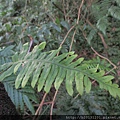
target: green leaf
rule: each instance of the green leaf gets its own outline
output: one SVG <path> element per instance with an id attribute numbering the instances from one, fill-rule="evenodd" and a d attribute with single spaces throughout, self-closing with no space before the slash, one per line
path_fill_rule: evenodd
<path id="1" fill-rule="evenodd" d="M 116 91 L 116 90 L 111 87 L 109 89 L 110 94 L 115 97 L 117 96 Z"/>
<path id="2" fill-rule="evenodd" d="M 60 19 L 57 17 L 55 21 L 57 25 L 60 25 Z"/>
<path id="3" fill-rule="evenodd" d="M 34 88 L 38 80 L 40 74 L 42 70 L 42 66 L 44 65 L 44 62 L 40 62 L 37 66 L 36 70 L 35 70 L 31 84 L 32 87 Z M 46 54 L 41 54 L 38 58 L 41 60 L 43 60 L 45 58 Z"/>
<path id="4" fill-rule="evenodd" d="M 19 99 L 19 94 L 17 90 L 14 91 L 14 95 L 15 99 L 14 97 L 15 101 L 15 103 L 17 110 L 19 107 L 19 101 L 20 97 Z"/>
<path id="5" fill-rule="evenodd" d="M 14 68 L 14 74 L 15 74 L 21 65 L 23 63 L 21 63 L 17 64 Z"/>
<path id="6" fill-rule="evenodd" d="M 33 107 L 33 106 L 30 101 L 26 95 L 23 95 L 23 98 L 24 102 L 29 109 L 32 113 L 33 116 L 35 112 L 35 111 Z"/>
<path id="7" fill-rule="evenodd" d="M 83 81 L 84 75 L 82 73 L 76 72 L 75 75 L 76 88 L 80 95 L 84 94 L 83 93 Z"/>
<path id="8" fill-rule="evenodd" d="M 28 66 L 29 67 L 31 63 L 30 62 L 25 64 L 24 65 L 22 69 L 18 75 L 15 82 L 15 87 L 16 89 L 19 88 L 19 87 L 24 76 L 28 70 Z"/>
<path id="9" fill-rule="evenodd" d="M 91 83 L 90 79 L 95 80 L 97 81 L 100 87 L 100 88 L 108 90 L 112 95 L 116 96 L 120 96 L 118 92 L 119 90 L 118 86 L 113 84 L 112 83 L 113 76 L 108 75 L 104 76 L 107 69 L 103 70 L 104 68 L 101 68 L 101 63 L 104 64 L 99 59 L 99 62 L 94 60 L 87 61 L 83 61 L 84 59 L 85 58 L 80 58 L 76 60 L 77 54 L 74 54 L 74 52 L 64 53 L 60 55 L 57 56 L 57 54 L 60 50 L 61 48 L 47 52 L 44 52 L 39 49 L 44 49 L 44 47 L 45 43 L 41 44 L 41 48 L 37 47 L 40 45 L 37 45 L 33 51 L 26 55 L 26 49 L 23 49 L 18 55 L 18 56 L 18 61 L 14 62 L 10 62 L 10 67 L 7 62 L 4 67 L 3 65 L 2 68 L 6 68 L 9 66 L 8 70 L 12 73 L 6 76 L 6 71 L 2 71 L 0 78 L 3 77 L 2 80 L 6 78 L 9 78 L 10 76 L 14 71 L 15 73 L 18 69 L 21 71 L 19 72 L 18 73 L 15 82 L 15 87 L 18 89 L 22 82 L 22 87 L 24 87 L 29 84 L 29 86 L 31 81 L 31 86 L 34 87 L 36 86 L 38 91 L 41 91 L 44 86 L 44 88 L 45 92 L 49 93 L 51 86 L 52 88 L 53 81 L 54 83 L 55 89 L 58 90 L 63 81 L 64 80 L 66 84 L 66 88 L 68 93 L 71 95 L 73 94 L 73 84 L 75 79 L 76 87 L 77 90 L 82 96 L 83 92 L 85 86 L 85 92 L 89 93 L 91 89 Z M 33 99 L 33 96 L 30 95 L 30 98 Z M 23 56 L 22 60 L 20 60 L 19 59 L 21 59 L 21 55 Z M 31 92 L 30 88 L 27 92 Z M 110 90 L 114 89 L 114 91 L 113 92 Z M 13 65 L 13 69 L 9 69 L 12 67 Z M 29 95 L 29 93 L 26 94 Z M 17 100 L 16 103 L 17 105 Z"/>
<path id="10" fill-rule="evenodd" d="M 119 6 L 120 6 L 120 0 L 115 0 Z"/>
<path id="11" fill-rule="evenodd" d="M 91 68 L 88 70 L 92 73 L 96 73 L 98 69 L 99 65 L 98 63 L 97 66 L 93 68 Z"/>
<path id="12" fill-rule="evenodd" d="M 106 34 L 106 30 L 108 25 L 108 21 L 106 16 L 101 18 L 100 18 L 97 23 L 97 28 L 105 34 Z"/>
<path id="13" fill-rule="evenodd" d="M 60 62 L 62 64 L 66 66 L 70 64 L 77 56 L 78 55 L 73 55 L 66 58 L 66 59 Z"/>
<path id="14" fill-rule="evenodd" d="M 42 42 L 42 44 L 41 42 L 39 46 L 38 46 L 40 50 L 43 50 L 45 48 L 46 44 L 46 42 Z"/>
<path id="15" fill-rule="evenodd" d="M 12 61 L 14 62 L 18 61 L 18 54 L 16 54 L 12 56 Z"/>
<path id="16" fill-rule="evenodd" d="M 59 50 L 52 50 L 50 54 L 45 58 L 49 61 L 53 59 L 54 59 L 54 58 L 60 50 L 62 48 L 57 49 Z"/>
<path id="17" fill-rule="evenodd" d="M 39 63 L 34 73 L 33 78 L 31 84 L 32 87 L 34 88 L 37 82 L 42 69 L 41 67 L 43 64 L 44 63 Z"/>
<path id="18" fill-rule="evenodd" d="M 103 70 L 99 71 L 101 72 L 96 73 L 96 76 L 104 76 L 105 75 L 105 71 Z"/>
<path id="19" fill-rule="evenodd" d="M 6 70 L 6 71 L 1 74 L 3 75 L 0 75 L 0 81 L 3 81 L 6 77 L 10 76 L 13 72 L 15 65 L 12 65 L 11 67 Z"/>
<path id="20" fill-rule="evenodd" d="M 54 61 L 57 62 L 55 61 L 59 62 L 63 60 L 64 58 L 68 56 L 68 54 L 66 53 L 64 53 L 58 56 L 54 57 Z"/>
<path id="21" fill-rule="evenodd" d="M 106 76 L 104 76 L 102 80 L 103 82 L 107 82 L 111 81 L 114 77 L 110 75 Z"/>
<path id="22" fill-rule="evenodd" d="M 53 65 L 49 74 L 47 78 L 47 79 L 44 90 L 46 91 L 47 94 L 50 90 L 52 84 L 55 79 L 58 72 L 58 67 L 55 65 Z"/>
<path id="23" fill-rule="evenodd" d="M 51 65 L 50 64 L 46 64 L 40 78 L 39 77 L 38 84 L 38 91 L 42 91 L 40 90 L 42 89 L 45 82 L 49 73 L 51 69 Z"/>
<path id="24" fill-rule="evenodd" d="M 69 95 L 72 96 L 73 94 L 73 87 L 72 83 L 74 80 L 74 72 L 70 70 L 67 70 L 66 79 L 65 83 L 66 81 L 66 88 Z"/>
<path id="25" fill-rule="evenodd" d="M 3 70 L 7 69 L 8 68 L 13 64 L 11 63 L 6 63 L 2 65 L 0 65 L 0 71 Z"/>
<path id="26" fill-rule="evenodd" d="M 23 100 L 23 96 L 21 92 L 19 92 L 19 99 L 20 109 L 23 113 L 24 109 L 24 105 Z"/>
<path id="27" fill-rule="evenodd" d="M 81 62 L 85 59 L 83 58 L 79 58 L 79 59 L 74 62 L 73 62 L 69 65 L 67 66 L 71 67 L 75 67 L 81 64 Z"/>
<path id="28" fill-rule="evenodd" d="M 92 45 L 91 44 L 91 40 L 95 37 L 93 36 L 97 33 L 96 32 L 93 28 L 88 35 L 87 38 L 88 44 Z"/>
<path id="29" fill-rule="evenodd" d="M 67 29 L 68 31 L 70 28 L 69 24 L 65 21 L 61 21 L 61 25 Z"/>
<path id="30" fill-rule="evenodd" d="M 120 7 L 116 6 L 111 6 L 108 11 L 110 12 L 108 13 L 112 14 L 110 15 L 117 19 L 120 20 Z"/>
<path id="31" fill-rule="evenodd" d="M 23 79 L 22 83 L 22 87 L 26 87 L 25 86 L 27 83 L 29 79 L 34 71 L 35 67 L 36 67 L 37 63 L 33 61 L 30 66 L 29 66 L 24 78 Z"/>
<path id="32" fill-rule="evenodd" d="M 58 71 L 59 71 L 54 83 L 54 85 L 56 89 L 57 90 L 58 90 L 66 75 L 66 70 L 65 69 L 60 67 Z"/>
<path id="33" fill-rule="evenodd" d="M 15 89 L 14 85 L 14 81 L 16 77 L 14 76 L 7 78 L 3 83 L 8 94 L 12 101 L 15 105 L 17 110 L 21 110 L 19 111 L 23 113 L 24 111 L 25 106 L 24 105 L 24 101 L 25 100 L 24 96 L 26 96 L 29 103 L 30 102 L 31 102 L 30 99 L 33 100 L 36 99 L 35 92 L 35 90 L 32 90 L 30 86 L 25 87 L 25 89 Z M 31 99 L 31 95 L 32 96 L 34 96 L 34 98 Z M 31 107 L 29 107 L 30 112 L 31 111 Z M 29 104 L 33 105 L 31 103 Z M 32 92 L 29 91 L 34 91 Z M 24 98 L 24 100 L 22 99 Z"/>
<path id="34" fill-rule="evenodd" d="M 61 32 L 61 28 L 58 26 L 57 25 L 57 24 L 50 22 L 50 27 L 51 27 L 58 31 L 59 32 Z"/>
<path id="35" fill-rule="evenodd" d="M 52 27 L 59 32 L 61 32 L 61 28 L 58 26 L 54 24 L 53 25 Z"/>
<path id="36" fill-rule="evenodd" d="M 84 81 L 85 89 L 86 93 L 89 93 L 91 89 L 91 83 L 90 79 L 86 76 L 84 77 Z"/>

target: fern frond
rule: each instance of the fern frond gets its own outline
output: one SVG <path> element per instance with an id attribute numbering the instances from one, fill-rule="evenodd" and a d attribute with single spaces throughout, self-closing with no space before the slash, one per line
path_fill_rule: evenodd
<path id="1" fill-rule="evenodd" d="M 66 89 L 69 94 L 69 95 L 73 95 L 73 82 L 76 82 L 76 88 L 81 96 L 84 90 L 88 93 L 90 92 L 91 88 L 91 80 L 89 79 L 96 80 L 99 84 L 100 88 L 108 90 L 113 97 L 119 96 L 120 98 L 120 89 L 117 84 L 112 84 L 112 80 L 114 77 L 109 75 L 104 77 L 105 71 L 100 69 L 97 71 L 99 67 L 98 63 L 97 66 L 91 68 L 89 64 L 84 63 L 84 58 L 79 58 L 79 59 L 75 61 L 75 58 L 78 56 L 73 52 L 65 53 L 58 56 L 56 56 L 59 51 L 60 51 L 60 47 L 58 50 L 54 50 L 47 52 L 42 52 L 42 49 L 44 49 L 46 43 L 42 43 L 38 46 L 36 46 L 30 54 L 26 54 L 23 58 L 23 60 L 20 59 L 19 56 L 23 56 L 20 54 L 24 54 L 24 52 L 20 53 L 18 56 L 18 61 L 12 63 L 11 68 L 10 66 L 12 72 L 9 71 L 11 74 L 15 72 L 19 72 L 15 81 L 15 86 L 17 89 L 21 86 L 24 88 L 30 81 L 28 80 L 31 80 L 31 86 L 33 87 L 37 86 L 38 91 L 41 91 L 44 87 L 45 92 L 49 92 L 52 85 L 53 83 L 56 89 L 58 90 L 62 82 L 65 81 L 66 87 Z M 5 78 L 9 76 L 7 71 L 5 71 L 1 74 L 0 79 L 3 82 Z M 4 75 L 5 77 L 2 76 Z"/>
<path id="2" fill-rule="evenodd" d="M 100 18 L 97 23 L 97 28 L 105 34 L 106 34 L 106 29 L 108 25 L 108 21 L 106 16 L 101 18 Z"/>
<path id="3" fill-rule="evenodd" d="M 14 85 L 14 81 L 16 78 L 15 76 L 11 76 L 7 78 L 6 78 L 3 83 L 7 92 L 9 97 L 10 97 L 12 101 L 15 105 L 17 110 L 20 110 L 20 112 L 24 112 L 24 106 L 26 105 L 27 107 L 31 112 L 33 115 L 35 112 L 34 108 L 31 101 L 31 100 L 37 103 L 38 101 L 37 102 L 37 97 L 35 96 L 35 92 L 31 87 L 27 87 L 27 86 L 23 89 L 15 89 Z"/>
<path id="4" fill-rule="evenodd" d="M 84 65 L 83 63 L 82 66 L 85 66 L 86 71 L 88 69 L 94 69 L 102 71 L 101 70 L 107 71 L 106 72 L 111 70 L 110 66 L 112 65 L 107 62 L 108 61 L 102 60 L 98 57 L 96 58 L 98 59 L 93 59 L 88 61 L 84 61 Z M 110 71 L 113 72 L 114 74 L 114 71 Z"/>
<path id="5" fill-rule="evenodd" d="M 120 20 L 120 7 L 116 6 L 111 6 L 109 10 L 110 15 L 119 20 Z"/>
<path id="6" fill-rule="evenodd" d="M 96 35 L 96 31 L 93 29 L 92 29 L 87 37 L 87 40 L 90 45 L 91 43 L 92 38 L 93 40 L 95 33 Z"/>
<path id="7" fill-rule="evenodd" d="M 98 20 L 102 18 L 100 17 L 103 17 L 107 15 L 108 14 L 108 10 L 112 5 L 112 1 L 110 0 L 103 0 L 101 1 L 97 1 L 92 4 L 91 13 L 94 17 L 95 21 L 99 21 Z"/>
<path id="8" fill-rule="evenodd" d="M 120 6 L 120 0 L 115 0 L 119 6 Z"/>
<path id="9" fill-rule="evenodd" d="M 10 57 L 14 54 L 16 53 L 13 51 L 14 46 L 11 45 L 11 46 L 4 48 L 6 49 L 1 49 L 0 52 L 0 65 L 4 64 L 5 63 L 11 62 L 11 61 Z"/>

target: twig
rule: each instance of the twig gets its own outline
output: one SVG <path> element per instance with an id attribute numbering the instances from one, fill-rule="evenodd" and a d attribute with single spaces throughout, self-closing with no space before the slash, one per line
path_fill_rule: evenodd
<path id="1" fill-rule="evenodd" d="M 84 0 L 82 0 L 82 1 L 79 8 L 78 13 L 77 23 L 76 21 L 77 25 L 79 22 L 81 11 L 82 5 L 83 7 Z"/>
<path id="2" fill-rule="evenodd" d="M 77 25 L 76 24 L 72 26 L 67 33 L 64 38 L 60 45 L 61 48 L 64 43 L 69 34 L 72 30 L 73 29 L 75 29 L 73 28 Z"/>
<path id="3" fill-rule="evenodd" d="M 72 30 L 73 29 L 75 29 L 73 28 L 77 25 L 76 24 L 72 26 L 67 33 L 64 38 L 60 45 L 61 48 L 64 43 L 69 34 Z M 58 57 L 59 53 L 59 51 L 57 55 Z"/>
<path id="4" fill-rule="evenodd" d="M 108 61 L 114 68 L 115 69 L 118 67 L 107 58 L 101 55 L 96 51 L 95 50 L 93 47 L 90 48 L 100 57 Z"/>
<path id="5" fill-rule="evenodd" d="M 65 4 L 64 0 L 62 0 L 63 9 L 65 21 L 67 19 L 66 16 L 66 11 L 64 5 Z"/>
<path id="6" fill-rule="evenodd" d="M 92 84 L 93 84 L 97 81 L 94 80 L 93 82 L 92 80 Z"/>
<path id="7" fill-rule="evenodd" d="M 110 73 L 112 71 L 118 68 L 117 66 L 113 68 L 106 73 L 104 74 L 106 75 Z"/>
<path id="8" fill-rule="evenodd" d="M 69 52 L 71 51 L 74 40 L 74 37 L 76 33 L 76 29 L 73 34 L 71 43 L 70 47 Z"/>
<path id="9" fill-rule="evenodd" d="M 104 74 L 107 75 L 108 74 L 115 69 L 117 69 L 117 66 L 113 63 L 107 58 L 101 55 L 97 52 L 95 51 L 93 47 L 90 48 L 100 57 L 108 61 L 108 62 L 114 67 L 106 73 Z"/>
<path id="10" fill-rule="evenodd" d="M 41 114 L 40 113 L 42 109 L 42 107 L 44 103 L 45 99 L 47 95 L 47 93 L 45 93 L 41 102 L 39 105 L 38 109 L 36 111 L 35 115 Z M 32 119 L 35 120 L 35 117 Z"/>
<path id="11" fill-rule="evenodd" d="M 72 102 L 77 98 L 80 94 L 78 94 L 73 98 Z"/>
<path id="12" fill-rule="evenodd" d="M 83 6 L 84 0 L 82 0 L 82 1 L 79 8 L 78 12 L 78 16 L 77 21 L 69 30 L 65 36 L 63 40 L 60 45 L 61 48 L 64 43 L 69 34 L 79 22 L 81 10 L 82 6 Z"/>
<path id="13" fill-rule="evenodd" d="M 108 48 L 107 44 L 106 44 L 103 36 L 99 31 L 98 34 L 100 37 L 105 48 L 106 50 Z"/>
<path id="14" fill-rule="evenodd" d="M 50 116 L 50 120 L 52 120 L 52 116 L 53 108 L 55 101 L 56 96 L 58 92 L 58 90 L 56 90 L 55 95 L 54 95 L 51 107 Z"/>
<path id="15" fill-rule="evenodd" d="M 65 12 L 57 5 L 53 2 L 51 3 L 57 8 L 63 13 Z"/>
<path id="16" fill-rule="evenodd" d="M 44 105 L 51 104 L 52 104 L 52 101 L 43 103 Z"/>

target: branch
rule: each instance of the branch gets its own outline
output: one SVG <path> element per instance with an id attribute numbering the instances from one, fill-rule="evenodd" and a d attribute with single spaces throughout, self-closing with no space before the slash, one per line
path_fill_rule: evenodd
<path id="1" fill-rule="evenodd" d="M 93 47 L 90 48 L 100 57 L 108 61 L 114 68 L 115 69 L 118 67 L 107 58 L 101 55 L 96 51 L 95 51 Z"/>
<path id="2" fill-rule="evenodd" d="M 54 95 L 51 107 L 50 116 L 50 120 L 52 120 L 52 114 L 55 101 L 56 96 L 57 96 L 58 91 L 57 89 Z"/>
<path id="3" fill-rule="evenodd" d="M 69 30 L 65 36 L 63 40 L 60 45 L 61 48 L 64 43 L 69 34 L 75 27 L 79 22 L 81 10 L 82 6 L 83 6 L 84 0 L 82 0 L 82 1 L 79 8 L 78 12 L 78 16 L 77 21 Z"/>
<path id="4" fill-rule="evenodd" d="M 73 34 L 71 43 L 70 47 L 69 52 L 71 51 L 74 40 L 74 37 L 76 33 L 76 29 Z"/>
<path id="5" fill-rule="evenodd" d="M 65 12 L 57 5 L 53 2 L 51 3 L 57 8 L 63 13 Z"/>
<path id="6" fill-rule="evenodd" d="M 69 34 L 74 28 L 76 25 L 76 24 L 72 26 L 67 33 L 64 38 L 60 45 L 61 48 L 64 43 Z"/>
<path id="7" fill-rule="evenodd" d="M 42 107 L 44 103 L 45 99 L 47 95 L 47 93 L 45 93 L 41 102 L 35 114 L 36 115 L 38 115 L 39 112 L 39 115 L 42 109 Z M 34 119 L 33 118 L 33 120 L 34 120 Z"/>
<path id="8" fill-rule="evenodd" d="M 83 7 L 84 0 L 82 0 L 82 1 L 79 8 L 78 12 L 78 16 L 76 24 L 78 24 L 80 17 L 81 11 L 82 5 Z"/>
<path id="9" fill-rule="evenodd" d="M 67 19 L 66 16 L 66 11 L 64 5 L 65 4 L 64 0 L 62 0 L 63 9 L 65 20 Z"/>

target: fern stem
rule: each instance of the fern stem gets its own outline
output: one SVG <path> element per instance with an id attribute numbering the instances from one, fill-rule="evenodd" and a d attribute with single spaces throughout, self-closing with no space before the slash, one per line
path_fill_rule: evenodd
<path id="1" fill-rule="evenodd" d="M 71 43 L 70 47 L 69 52 L 71 51 L 74 40 L 74 37 L 76 33 L 76 29 L 73 34 Z"/>
<path id="2" fill-rule="evenodd" d="M 95 51 L 93 47 L 90 48 L 100 57 L 108 61 L 114 68 L 115 69 L 118 67 L 107 58 L 101 55 L 96 51 Z"/>
<path id="3" fill-rule="evenodd" d="M 44 103 L 45 99 L 47 95 L 47 93 L 45 93 L 41 102 L 35 114 L 36 115 L 40 114 L 40 113 L 42 109 L 42 107 Z M 34 118 L 32 119 L 34 120 Z"/>
<path id="4" fill-rule="evenodd" d="M 52 120 L 52 114 L 55 101 L 56 96 L 57 96 L 58 91 L 57 89 L 54 95 L 51 107 L 50 116 L 50 120 Z"/>
<path id="5" fill-rule="evenodd" d="M 67 17 L 65 8 L 64 4 L 65 6 L 65 2 L 66 1 L 62 0 L 63 11 L 64 15 L 64 19 L 67 20 Z"/>
<path id="6" fill-rule="evenodd" d="M 67 38 L 69 34 L 76 26 L 77 25 L 78 25 L 80 17 L 81 11 L 82 5 L 83 7 L 84 0 L 82 0 L 82 1 L 79 8 L 78 12 L 78 16 L 77 21 L 69 30 L 65 36 L 62 42 L 61 42 L 60 46 L 61 48 Z M 58 51 L 58 53 L 57 56 L 59 53 Z"/>
<path id="7" fill-rule="evenodd" d="M 71 102 L 72 104 L 76 98 L 79 98 L 77 97 L 81 94 L 77 94 L 73 99 Z"/>
<path id="8" fill-rule="evenodd" d="M 80 17 L 81 9 L 84 3 L 84 0 L 82 0 L 82 1 L 79 8 L 78 12 L 78 16 L 76 24 L 80 23 L 79 22 Z"/>
<path id="9" fill-rule="evenodd" d="M 64 43 L 69 34 L 74 28 L 76 25 L 76 24 L 72 26 L 67 33 L 64 38 L 60 45 L 61 48 Z"/>

